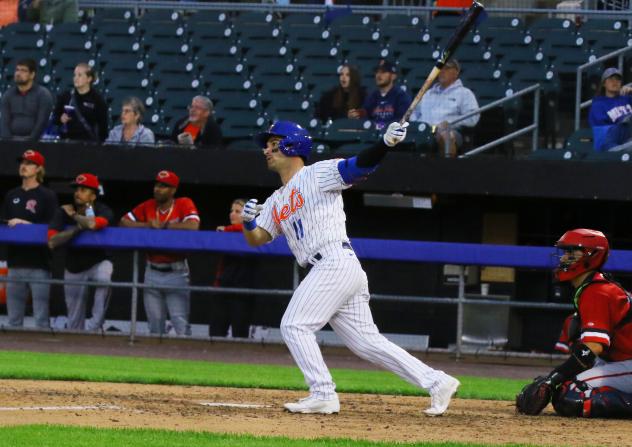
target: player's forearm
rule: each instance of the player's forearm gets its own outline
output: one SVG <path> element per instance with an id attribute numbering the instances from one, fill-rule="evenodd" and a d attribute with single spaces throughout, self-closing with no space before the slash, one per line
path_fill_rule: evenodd
<path id="1" fill-rule="evenodd" d="M 267 231 L 266 231 L 260 227 L 256 227 L 251 231 L 244 227 L 243 233 L 247 242 L 249 246 L 256 247 L 260 246 L 270 241 L 271 238 Z"/>
<path id="2" fill-rule="evenodd" d="M 81 230 L 78 226 L 70 229 L 57 233 L 50 238 L 48 242 L 48 247 L 52 250 L 58 247 L 67 243 L 78 234 Z"/>
<path id="3" fill-rule="evenodd" d="M 146 228 L 149 226 L 148 222 L 137 222 L 126 218 L 122 218 L 119 223 L 120 227 L 133 228 Z"/>
<path id="4" fill-rule="evenodd" d="M 180 222 L 170 222 L 166 224 L 165 228 L 169 229 L 186 230 L 199 230 L 200 222 L 196 220 L 186 220 L 188 221 Z"/>

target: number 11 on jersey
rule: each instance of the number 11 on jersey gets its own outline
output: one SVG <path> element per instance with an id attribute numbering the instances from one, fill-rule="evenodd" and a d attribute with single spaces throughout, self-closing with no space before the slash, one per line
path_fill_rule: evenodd
<path id="1" fill-rule="evenodd" d="M 298 219 L 293 221 L 292 224 L 293 227 L 296 235 L 296 239 L 299 240 L 303 238 L 304 236 L 304 232 L 303 228 L 302 219 Z"/>

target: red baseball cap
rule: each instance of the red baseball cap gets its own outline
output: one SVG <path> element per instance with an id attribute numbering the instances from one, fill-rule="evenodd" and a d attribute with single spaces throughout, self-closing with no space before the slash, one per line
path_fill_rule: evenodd
<path id="1" fill-rule="evenodd" d="M 175 173 L 167 170 L 161 170 L 156 176 L 155 181 L 172 187 L 178 187 L 180 179 Z"/>
<path id="2" fill-rule="evenodd" d="M 97 176 L 93 174 L 87 173 L 79 174 L 71 184 L 73 186 L 81 186 L 93 189 L 96 191 L 99 189 L 99 181 Z"/>
<path id="3" fill-rule="evenodd" d="M 34 150 L 26 150 L 17 160 L 21 162 L 21 161 L 26 160 L 36 164 L 36 165 L 40 166 L 44 166 L 45 164 L 45 159 L 43 155 L 39 152 Z"/>

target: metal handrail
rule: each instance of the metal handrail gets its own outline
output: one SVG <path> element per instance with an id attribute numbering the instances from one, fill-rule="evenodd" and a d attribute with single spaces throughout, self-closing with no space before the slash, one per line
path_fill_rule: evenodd
<path id="1" fill-rule="evenodd" d="M 591 105 L 592 103 L 592 99 L 581 103 L 582 79 L 582 72 L 588 68 L 601 63 L 618 55 L 618 67 L 623 73 L 623 54 L 632 50 L 632 46 L 628 46 L 614 51 L 598 58 L 590 62 L 581 65 L 577 68 L 576 83 L 575 114 L 575 121 L 574 130 L 578 130 L 580 128 L 581 114 L 581 110 Z"/>
<path id="2" fill-rule="evenodd" d="M 511 95 L 492 102 L 475 111 L 469 113 L 460 117 L 449 124 L 454 124 L 470 117 L 496 107 L 531 92 L 535 92 L 534 109 L 534 123 L 491 142 L 473 149 L 459 156 L 459 158 L 463 158 L 480 153 L 519 136 L 533 131 L 532 146 L 534 152 L 537 148 L 537 144 L 539 124 L 540 93 L 541 87 L 539 83 L 523 89 Z"/>

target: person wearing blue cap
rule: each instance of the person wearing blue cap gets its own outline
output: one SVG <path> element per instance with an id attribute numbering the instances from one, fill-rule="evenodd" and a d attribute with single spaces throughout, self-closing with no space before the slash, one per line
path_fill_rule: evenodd
<path id="1" fill-rule="evenodd" d="M 601 78 L 601 86 L 597 96 L 593 99 L 589 114 L 589 123 L 593 130 L 594 149 L 600 152 L 609 150 L 614 147 L 624 143 L 632 137 L 631 127 L 632 117 L 632 88 L 628 86 L 622 88 L 622 81 L 623 77 L 621 71 L 615 67 L 605 69 Z"/>
<path id="2" fill-rule="evenodd" d="M 375 81 L 377 89 L 370 94 L 365 100 L 361 108 L 349 111 L 349 118 L 366 118 L 372 121 L 378 130 L 383 128 L 390 123 L 401 119 L 411 103 L 412 99 L 410 95 L 398 85 L 395 82 L 397 78 L 397 68 L 395 64 L 387 60 L 381 60 L 375 70 Z"/>

